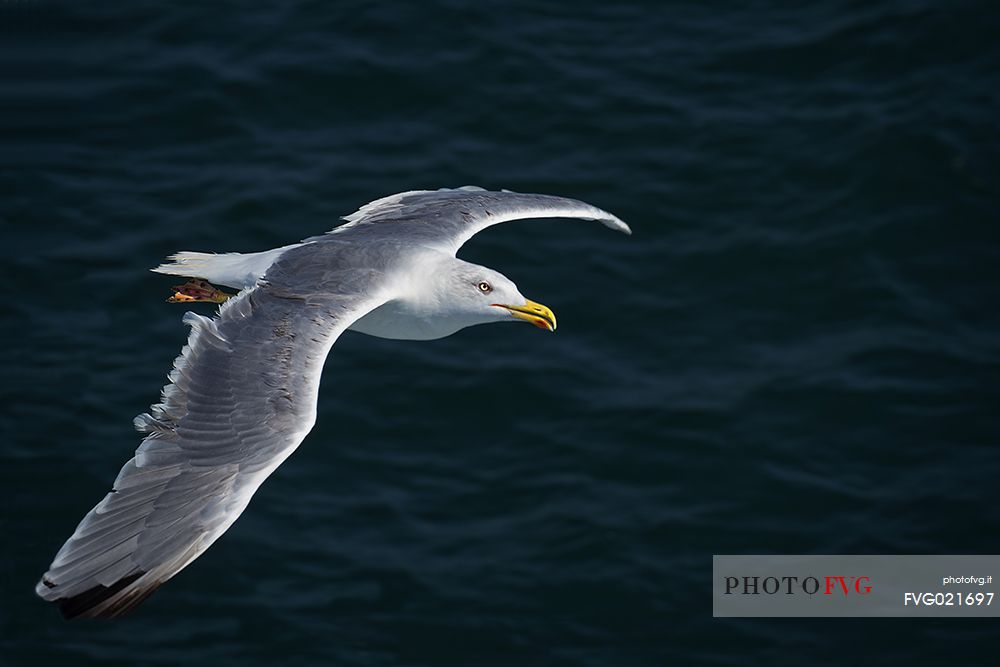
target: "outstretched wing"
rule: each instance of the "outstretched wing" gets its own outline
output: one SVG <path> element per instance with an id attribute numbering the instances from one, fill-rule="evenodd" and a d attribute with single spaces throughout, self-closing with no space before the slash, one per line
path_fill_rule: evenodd
<path id="1" fill-rule="evenodd" d="M 291 251 L 267 272 L 264 282 L 226 303 L 214 320 L 188 312 L 183 321 L 193 326 L 188 342 L 175 362 L 160 403 L 134 420 L 138 430 L 147 434 L 133 459 L 125 464 L 108 495 L 86 515 L 35 588 L 39 596 L 59 604 L 65 617 L 112 617 L 126 613 L 203 552 L 239 517 L 262 482 L 301 442 L 315 422 L 318 388 L 324 360 L 337 337 L 357 319 L 385 301 L 378 296 L 381 274 L 351 270 L 339 275 L 321 255 L 337 251 L 314 244 Z"/>
<path id="2" fill-rule="evenodd" d="M 412 191 L 396 194 L 371 202 L 345 218 L 349 222 L 331 230 L 332 235 L 376 223 L 408 224 L 407 235 L 412 240 L 419 239 L 453 253 L 478 232 L 490 226 L 513 220 L 535 218 L 574 218 L 598 221 L 610 228 L 631 235 L 629 226 L 611 213 L 577 200 L 547 195 L 524 194 L 507 191 L 494 192 L 471 186 L 461 188 L 430 191 Z"/>

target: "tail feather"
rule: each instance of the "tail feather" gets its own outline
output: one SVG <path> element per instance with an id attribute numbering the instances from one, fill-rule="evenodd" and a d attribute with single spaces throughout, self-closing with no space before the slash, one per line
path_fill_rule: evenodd
<path id="1" fill-rule="evenodd" d="M 257 253 L 229 253 L 219 254 L 185 251 L 178 252 L 168 257 L 170 261 L 150 270 L 158 273 L 203 279 L 217 285 L 223 285 L 239 289 L 243 289 L 253 285 L 282 254 L 297 244 Z"/>

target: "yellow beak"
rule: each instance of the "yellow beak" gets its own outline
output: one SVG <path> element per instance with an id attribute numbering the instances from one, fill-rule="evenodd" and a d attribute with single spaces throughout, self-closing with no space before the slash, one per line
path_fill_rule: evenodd
<path id="1" fill-rule="evenodd" d="M 526 299 L 526 303 L 522 306 L 517 306 L 505 304 L 492 304 L 492 305 L 507 309 L 515 318 L 524 320 L 540 328 L 550 331 L 555 331 L 557 326 L 555 314 L 548 307 Z"/>

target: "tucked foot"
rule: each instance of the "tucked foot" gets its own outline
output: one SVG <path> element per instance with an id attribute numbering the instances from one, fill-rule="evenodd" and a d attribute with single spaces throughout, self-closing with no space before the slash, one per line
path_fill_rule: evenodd
<path id="1" fill-rule="evenodd" d="M 223 292 L 207 281 L 199 279 L 193 279 L 184 284 L 173 287 L 174 294 L 166 300 L 172 303 L 208 302 L 215 303 L 223 303 L 234 295 Z"/>

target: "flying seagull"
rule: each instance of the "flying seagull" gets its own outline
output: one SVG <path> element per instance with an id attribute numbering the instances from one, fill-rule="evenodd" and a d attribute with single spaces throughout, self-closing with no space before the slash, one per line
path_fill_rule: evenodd
<path id="1" fill-rule="evenodd" d="M 417 340 L 440 339 L 471 325 L 520 319 L 553 332 L 557 322 L 551 310 L 522 296 L 513 282 L 496 271 L 455 258 L 459 248 L 481 229 L 507 221 L 528 218 L 574 218 L 598 221 L 628 235 L 631 229 L 613 214 L 579 201 L 559 197 L 468 188 L 402 192 L 367 204 L 327 234 L 268 251 L 249 254 L 180 252 L 152 271 L 190 278 L 169 301 L 222 303 L 213 319 L 189 312 L 182 319 L 192 329 L 156 405 L 134 419 L 135 428 L 145 436 L 134 457 L 124 465 L 109 493 L 85 516 L 36 586 L 38 596 L 58 604 L 64 617 L 117 617 L 131 610 L 202 553 L 239 517 L 262 482 L 294 451 L 314 425 L 321 372 L 328 352 L 341 333 L 348 329 L 383 338 Z M 214 284 L 240 290 L 232 298 Z"/>

